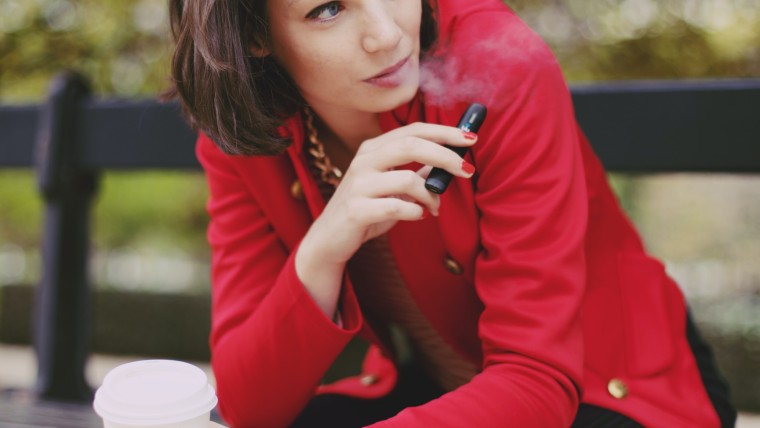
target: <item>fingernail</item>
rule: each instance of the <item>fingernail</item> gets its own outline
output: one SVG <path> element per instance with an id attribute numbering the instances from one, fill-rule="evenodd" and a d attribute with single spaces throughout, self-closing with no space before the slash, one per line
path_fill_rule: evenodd
<path id="1" fill-rule="evenodd" d="M 475 133 L 467 131 L 463 131 L 463 134 L 464 138 L 470 141 L 476 141 L 478 137 L 477 136 Z"/>
<path id="2" fill-rule="evenodd" d="M 423 209 L 423 213 L 422 211 L 421 219 L 425 219 L 429 217 L 430 215 L 430 211 L 424 208 Z"/>
<path id="3" fill-rule="evenodd" d="M 461 165 L 461 169 L 466 173 L 470 175 L 474 174 L 475 170 L 475 167 L 467 161 L 463 160 Z"/>

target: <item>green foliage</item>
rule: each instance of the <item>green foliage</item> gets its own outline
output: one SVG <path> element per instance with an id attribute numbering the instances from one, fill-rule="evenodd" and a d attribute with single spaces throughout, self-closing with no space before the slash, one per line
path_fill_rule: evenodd
<path id="1" fill-rule="evenodd" d="M 207 254 L 205 227 L 208 221 L 205 209 L 205 202 L 207 198 L 207 186 L 201 173 L 155 172 L 142 172 L 140 173 L 110 173 L 105 175 L 101 182 L 100 195 L 96 203 L 94 214 L 95 245 L 106 248 L 114 248 L 131 246 L 140 247 L 179 247 L 197 254 Z"/>
<path id="2" fill-rule="evenodd" d="M 531 26 L 539 32 L 553 48 L 569 80 L 589 80 L 666 79 L 700 77 L 730 77 L 757 76 L 760 72 L 760 13 L 755 0 L 570 0 L 562 2 L 543 0 L 507 0 Z"/>
<path id="3" fill-rule="evenodd" d="M 206 252 L 204 230 L 207 219 L 204 205 L 207 197 L 206 185 L 201 173 L 151 172 L 136 173 L 108 173 L 102 177 L 93 215 L 95 245 L 103 247 L 117 247 L 140 244 L 144 242 L 158 243 L 163 238 L 194 251 Z M 33 172 L 24 170 L 0 170 L 0 243 L 11 242 L 24 247 L 34 247 L 39 245 L 43 223 L 42 214 L 42 201 L 37 189 Z"/>
<path id="4" fill-rule="evenodd" d="M 42 203 L 38 193 L 35 179 L 31 171 L 19 170 L 0 170 L 0 247 L 5 243 L 14 243 L 23 247 L 31 247 L 36 246 L 40 239 L 43 224 L 41 215 Z"/>
<path id="5" fill-rule="evenodd" d="M 131 96 L 153 95 L 165 87 L 170 51 L 166 1 L 159 0 L 0 0 L 0 81 L 0 98 L 5 101 L 24 102 L 43 99 L 50 78 L 65 68 L 76 68 L 92 79 L 94 91 L 99 94 Z"/>

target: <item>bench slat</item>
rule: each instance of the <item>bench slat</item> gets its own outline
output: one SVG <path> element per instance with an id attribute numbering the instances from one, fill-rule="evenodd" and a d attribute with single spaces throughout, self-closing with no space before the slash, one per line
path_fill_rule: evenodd
<path id="1" fill-rule="evenodd" d="M 760 78 L 702 81 L 629 82 L 572 86 L 571 90 L 578 120 L 607 168 L 619 172 L 760 172 L 760 121 L 757 113 L 760 109 Z M 181 117 L 177 103 L 161 103 L 154 101 L 90 100 L 84 104 L 80 123 L 82 150 L 80 165 L 88 169 L 199 169 L 194 153 L 195 135 Z M 0 131 L 3 136 L 0 146 L 0 167 L 29 167 L 33 165 L 33 153 L 39 106 L 10 107 L 0 107 Z"/>
<path id="2" fill-rule="evenodd" d="M 573 97 L 578 120 L 605 166 L 611 171 L 636 172 L 760 172 L 760 79 L 734 81 L 616 84 L 573 88 Z"/>

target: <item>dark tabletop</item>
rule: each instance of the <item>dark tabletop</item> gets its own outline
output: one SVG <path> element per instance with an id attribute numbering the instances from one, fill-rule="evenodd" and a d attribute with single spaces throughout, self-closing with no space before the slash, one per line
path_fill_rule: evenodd
<path id="1" fill-rule="evenodd" d="M 0 428 L 103 428 L 103 422 L 97 415 L 90 404 L 82 404 L 62 402 L 44 401 L 36 399 L 30 394 L 23 391 L 11 390 L 2 390 L 0 394 Z"/>

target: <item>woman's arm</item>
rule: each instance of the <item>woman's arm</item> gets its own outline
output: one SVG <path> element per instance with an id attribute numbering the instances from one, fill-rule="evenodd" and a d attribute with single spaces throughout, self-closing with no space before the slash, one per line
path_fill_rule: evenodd
<path id="1" fill-rule="evenodd" d="M 225 155 L 204 135 L 199 139 L 197 154 L 206 172 L 211 194 L 208 209 L 211 219 L 208 236 L 212 249 L 213 314 L 211 339 L 212 362 L 217 379 L 220 407 L 225 418 L 235 426 L 283 426 L 296 416 L 312 396 L 323 374 L 350 338 L 360 327 L 361 319 L 355 297 L 349 287 L 341 286 L 346 262 L 363 242 L 386 231 L 397 221 L 422 218 L 423 205 L 432 212 L 437 210 L 438 199 L 424 189 L 422 177 L 408 171 L 394 171 L 393 167 L 415 161 L 443 167 L 460 176 L 470 176 L 471 172 L 462 171 L 462 159 L 437 143 L 468 145 L 473 144 L 456 128 L 427 124 L 416 124 L 389 132 L 364 144 L 330 201 L 298 245 L 290 252 L 284 248 L 265 212 L 264 203 L 268 211 L 276 213 L 284 207 L 271 206 L 276 201 L 258 200 L 246 180 L 255 175 L 260 186 L 278 185 L 260 169 L 271 166 L 271 159 L 236 159 Z M 332 323 L 336 309 L 340 310 L 343 330 Z"/>
<path id="2" fill-rule="evenodd" d="M 359 328 L 361 321 L 357 304 L 349 289 L 344 292 L 340 304 L 344 328 L 337 327 L 313 301 L 296 274 L 294 259 L 285 248 L 238 172 L 237 161 L 225 155 L 203 134 L 197 144 L 197 154 L 205 170 L 210 190 L 208 209 L 211 219 L 208 236 L 212 251 L 212 326 L 210 342 L 213 364 L 222 415 L 234 426 L 283 426 L 296 416 L 312 396 L 325 371 Z"/>

